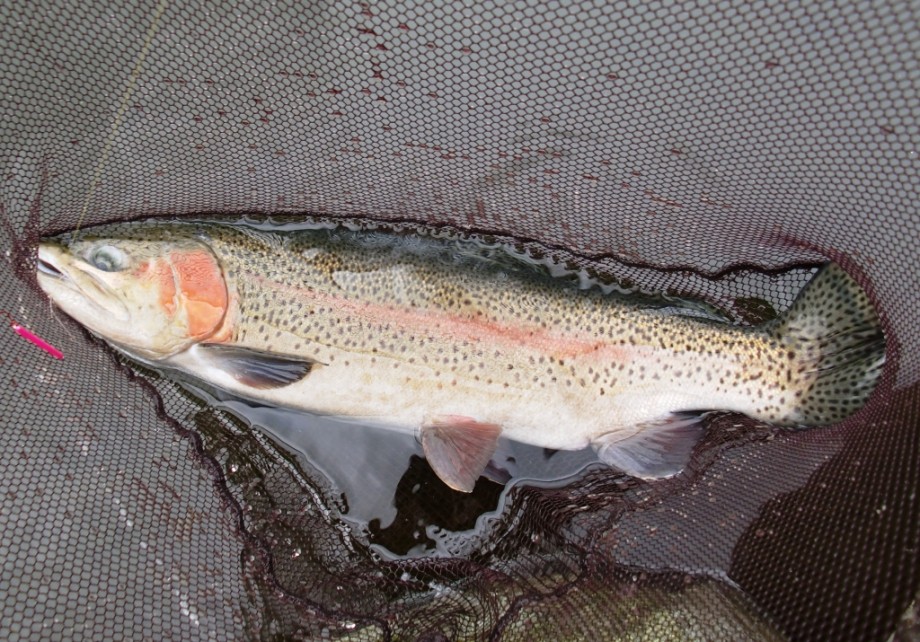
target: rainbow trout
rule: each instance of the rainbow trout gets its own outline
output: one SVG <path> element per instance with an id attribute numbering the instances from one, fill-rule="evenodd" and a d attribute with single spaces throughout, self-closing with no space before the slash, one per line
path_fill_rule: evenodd
<path id="1" fill-rule="evenodd" d="M 701 433 L 701 415 L 708 410 L 734 411 L 778 425 L 814 426 L 838 422 L 861 408 L 875 386 L 884 358 L 884 339 L 875 313 L 864 291 L 837 266 L 829 264 L 816 275 L 784 317 L 752 329 L 665 312 L 562 281 L 506 253 L 500 257 L 470 243 L 338 228 L 279 233 L 210 223 L 137 223 L 109 226 L 48 240 L 39 246 L 37 275 L 40 286 L 62 310 L 125 354 L 153 366 L 182 371 L 229 392 L 267 404 L 341 417 L 417 434 L 433 471 L 451 488 L 469 492 L 491 458 L 499 436 L 551 449 L 579 449 L 592 444 L 603 462 L 646 480 L 674 475 L 685 466 Z"/>

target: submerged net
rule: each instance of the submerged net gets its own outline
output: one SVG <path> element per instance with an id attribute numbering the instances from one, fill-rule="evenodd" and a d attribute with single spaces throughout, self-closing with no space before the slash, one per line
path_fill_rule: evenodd
<path id="1" fill-rule="evenodd" d="M 65 353 L 58 362 L 10 331 L 3 333 L 0 450 L 0 637 L 7 639 L 137 638 L 154 639 L 712 639 L 879 640 L 917 636 L 920 443 L 920 336 L 913 318 L 918 307 L 917 126 L 918 50 L 916 8 L 912 2 L 790 5 L 763 3 L 556 5 L 361 3 L 193 4 L 0 3 L 0 178 L 5 244 L 0 309 Z M 686 475 L 650 485 L 595 466 L 564 485 L 482 485 L 462 499 L 438 487 L 423 461 L 406 457 L 392 523 L 354 527 L 337 485 L 282 443 L 154 373 L 131 366 L 48 305 L 32 278 L 38 236 L 117 219 L 190 216 L 335 216 L 507 236 L 598 275 L 648 291 L 700 298 L 741 323 L 754 323 L 786 308 L 818 263 L 837 260 L 865 286 L 879 309 L 890 347 L 883 381 L 865 410 L 836 427 L 782 434 L 736 416 L 716 416 Z M 419 524 L 438 524 L 447 532 L 437 554 L 411 554 Z"/>

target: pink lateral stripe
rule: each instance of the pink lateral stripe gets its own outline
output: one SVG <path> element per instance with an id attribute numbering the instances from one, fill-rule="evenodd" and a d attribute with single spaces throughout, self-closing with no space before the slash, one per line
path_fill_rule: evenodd
<path id="1" fill-rule="evenodd" d="M 454 339 L 468 340 L 472 343 L 479 343 L 490 339 L 498 343 L 510 343 L 536 349 L 560 357 L 574 357 L 593 353 L 594 357 L 616 362 L 629 359 L 629 348 L 614 346 L 602 339 L 564 336 L 536 326 L 524 327 L 512 327 L 502 324 L 430 310 L 394 307 L 381 304 L 351 300 L 312 288 L 300 288 L 276 282 L 257 274 L 250 274 L 252 279 L 267 287 L 285 292 L 313 305 L 323 305 L 339 309 L 343 316 L 350 314 L 384 327 L 395 326 L 412 332 L 420 336 L 438 334 Z"/>

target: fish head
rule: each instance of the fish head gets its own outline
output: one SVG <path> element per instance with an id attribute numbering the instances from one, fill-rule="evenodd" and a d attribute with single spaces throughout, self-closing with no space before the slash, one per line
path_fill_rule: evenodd
<path id="1" fill-rule="evenodd" d="M 56 239 L 41 242 L 38 249 L 37 278 L 40 286 L 57 306 L 91 331 L 130 354 L 153 360 L 169 357 L 211 337 L 219 330 L 227 314 L 228 292 L 220 263 L 206 243 L 197 238 L 162 239 L 124 238 L 115 236 L 83 237 L 65 235 Z"/>

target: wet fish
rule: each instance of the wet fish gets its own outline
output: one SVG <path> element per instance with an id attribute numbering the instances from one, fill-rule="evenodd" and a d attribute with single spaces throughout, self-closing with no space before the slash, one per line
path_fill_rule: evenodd
<path id="1" fill-rule="evenodd" d="M 884 358 L 884 339 L 877 317 L 865 293 L 836 265 L 828 264 L 813 279 L 784 317 L 752 329 L 661 311 L 553 279 L 533 266 L 471 244 L 337 228 L 278 233 L 246 227 L 204 223 L 138 223 L 110 226 L 47 240 L 39 245 L 38 281 L 50 298 L 69 315 L 127 355 L 150 364 L 187 373 L 235 394 L 268 404 L 354 419 L 418 434 L 430 466 L 451 488 L 469 492 L 491 457 L 499 435 L 550 449 L 579 449 L 592 444 L 601 460 L 629 474 L 648 479 L 673 476 L 686 465 L 701 432 L 701 414 L 713 410 L 734 411 L 778 425 L 813 426 L 838 422 L 862 407 L 875 386 Z"/>

